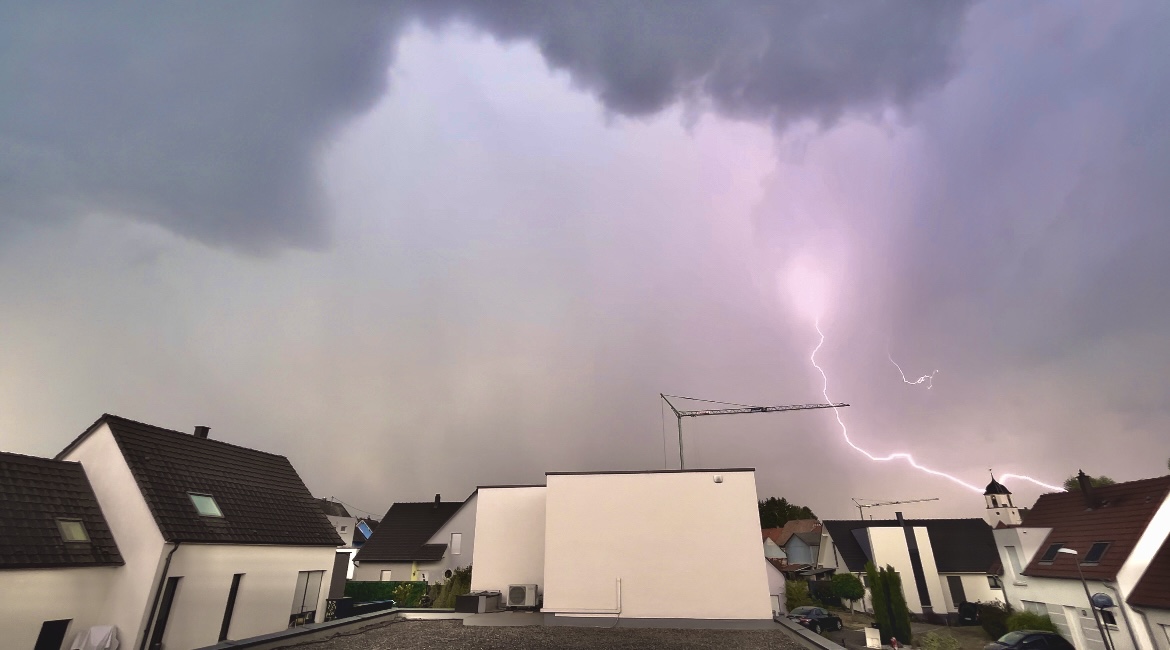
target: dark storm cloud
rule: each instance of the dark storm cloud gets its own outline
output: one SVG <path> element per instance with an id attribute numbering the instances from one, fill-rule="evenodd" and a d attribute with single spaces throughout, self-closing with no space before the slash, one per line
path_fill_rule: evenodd
<path id="1" fill-rule="evenodd" d="M 392 13 L 375 5 L 352 3 L 292 3 L 258 2 L 210 5 L 202 3 L 29 3 L 0 4 L 0 230 L 6 218 L 45 220 L 96 212 L 133 215 L 205 242 L 258 251 L 283 246 L 318 247 L 326 241 L 323 203 L 315 166 L 319 150 L 340 122 L 364 111 L 384 92 L 392 26 Z"/>
<path id="2" fill-rule="evenodd" d="M 97 212 L 131 215 L 210 244 L 256 251 L 285 247 L 321 247 L 330 232 L 316 168 L 319 153 L 339 124 L 365 110 L 385 91 L 386 68 L 401 15 L 419 16 L 436 25 L 461 18 L 504 39 L 534 41 L 551 67 L 567 71 L 577 86 L 597 95 L 609 111 L 648 116 L 681 99 L 732 116 L 784 124 L 806 117 L 827 124 L 850 110 L 868 111 L 909 102 L 947 79 L 967 2 L 881 2 L 854 4 L 791 2 L 428 2 L 387 5 L 288 3 L 126 5 L 9 3 L 0 12 L 0 219 L 46 220 Z"/>

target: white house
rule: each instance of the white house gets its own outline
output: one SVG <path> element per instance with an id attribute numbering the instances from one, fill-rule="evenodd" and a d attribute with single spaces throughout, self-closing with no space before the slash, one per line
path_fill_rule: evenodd
<path id="1" fill-rule="evenodd" d="M 353 579 L 359 581 L 409 581 L 440 582 L 454 570 L 471 564 L 474 549 L 477 505 L 477 492 L 460 502 L 443 502 L 438 494 L 433 502 L 393 504 L 374 530 L 372 535 L 356 554 Z"/>
<path id="2" fill-rule="evenodd" d="M 359 529 L 359 519 L 348 512 L 343 503 L 330 499 L 316 499 L 319 506 L 337 532 L 343 543 L 342 547 L 338 548 L 336 552 L 344 558 L 345 571 L 343 576 L 339 574 L 333 575 L 333 585 L 331 589 L 331 598 L 335 592 L 343 592 L 345 579 L 352 579 L 355 566 L 353 561 L 359 547 L 355 546 L 355 540 L 362 539 L 362 534 Z"/>
<path id="3" fill-rule="evenodd" d="M 472 591 L 499 591 L 509 598 L 512 585 L 535 585 L 551 622 L 597 618 L 731 620 L 769 620 L 772 615 L 766 562 L 761 562 L 760 533 L 754 471 L 746 469 L 637 472 L 547 473 L 545 486 L 480 487 Z M 703 585 L 713 586 L 705 597 Z"/>
<path id="4" fill-rule="evenodd" d="M 991 528 L 982 519 L 940 519 L 904 520 L 899 512 L 896 520 L 825 521 L 819 566 L 853 573 L 866 580 L 865 567 L 871 562 L 878 567 L 892 566 L 900 575 L 909 612 L 920 613 L 957 613 L 960 602 L 1003 601 L 1001 582 L 996 570 L 997 556 Z M 862 604 L 868 611 L 872 611 L 868 595 Z"/>
<path id="5" fill-rule="evenodd" d="M 60 618 L 72 618 L 64 642 L 89 625 L 113 625 L 123 647 L 181 650 L 278 631 L 296 623 L 322 619 L 325 595 L 320 585 L 328 583 L 339 538 L 286 458 L 209 439 L 203 426 L 193 436 L 105 414 L 51 462 L 83 469 L 121 561 L 82 573 L 54 571 L 51 578 L 37 577 L 35 588 L 4 592 L 21 594 L 14 602 L 5 603 L 0 635 L 7 642 L 37 636 L 46 608 L 53 599 L 77 603 L 71 612 L 59 611 Z M 96 519 L 81 519 L 92 541 L 102 530 Z M 61 535 L 81 535 L 76 527 L 61 528 Z M 12 534 L 4 525 L 0 538 Z"/>
<path id="6" fill-rule="evenodd" d="M 1081 473 L 1079 490 L 1042 495 L 1018 526 L 1001 525 L 993 532 L 1004 569 L 1007 598 L 1014 607 L 1049 615 L 1064 637 L 1081 650 L 1103 650 L 1102 629 L 1115 650 L 1170 650 L 1170 561 L 1167 538 L 1170 531 L 1170 476 L 1095 487 Z M 1108 595 L 1116 606 L 1095 616 L 1081 581 L 1082 574 L 1090 593 Z"/>

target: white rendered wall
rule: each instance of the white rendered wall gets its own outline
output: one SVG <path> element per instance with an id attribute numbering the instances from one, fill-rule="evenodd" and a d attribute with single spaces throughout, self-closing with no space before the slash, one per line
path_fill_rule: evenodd
<path id="1" fill-rule="evenodd" d="M 957 603 L 953 602 L 950 590 L 949 576 L 958 576 L 961 581 L 967 602 L 1004 602 L 1002 589 L 991 589 L 987 574 L 961 573 L 938 574 L 942 591 L 946 600 L 946 611 L 957 612 Z M 936 606 L 935 611 L 942 612 L 943 610 Z"/>
<path id="2" fill-rule="evenodd" d="M 51 620 L 72 619 L 63 646 L 67 648 L 77 634 L 90 626 L 108 624 L 104 612 L 111 580 L 119 567 L 92 567 L 88 568 L 56 568 L 0 571 L 0 632 L 1 646 L 7 648 L 33 648 L 39 635 L 42 623 Z"/>
<path id="3" fill-rule="evenodd" d="M 167 576 L 181 578 L 173 603 L 163 642 L 166 650 L 182 650 L 216 644 L 234 574 L 243 573 L 227 638 L 235 640 L 283 630 L 288 627 L 299 571 L 325 571 L 318 596 L 316 620 L 322 622 L 335 551 L 334 547 L 303 547 L 183 544 L 175 554 Z"/>
<path id="4" fill-rule="evenodd" d="M 410 581 L 414 564 L 410 562 L 376 562 L 360 560 L 354 568 L 353 581 L 382 581 L 382 571 L 390 569 L 391 573 L 390 581 Z"/>
<path id="5" fill-rule="evenodd" d="M 771 601 L 773 614 L 786 614 L 786 609 L 785 603 L 786 597 L 786 580 L 783 574 L 774 566 L 766 560 L 764 561 L 768 582 L 768 588 Z"/>
<path id="6" fill-rule="evenodd" d="M 334 529 L 342 539 L 345 547 L 352 547 L 355 528 L 356 528 L 357 518 L 353 517 L 343 517 L 326 515 Z M 342 527 L 346 528 L 343 532 Z"/>
<path id="7" fill-rule="evenodd" d="M 1170 533 L 1170 495 L 1163 501 L 1118 573 L 1116 579 L 1117 586 L 1123 594 L 1131 594 Z M 1137 635 L 1140 650 L 1154 650 L 1153 639 L 1146 635 Z M 1136 622 L 1137 613 L 1124 602 L 1117 602 L 1124 611 L 1136 628 L 1142 627 Z M 1117 592 L 1110 592 L 1115 601 L 1121 600 Z"/>
<path id="8" fill-rule="evenodd" d="M 107 425 L 103 424 L 60 459 L 81 462 L 125 564 L 111 576 L 102 614 L 103 624 L 116 625 L 122 646 L 137 648 L 163 561 L 164 542 L 151 513 Z"/>
<path id="9" fill-rule="evenodd" d="M 1159 650 L 1170 650 L 1170 610 L 1164 610 L 1146 609 L 1142 610 L 1145 615 L 1145 621 L 1148 625 L 1148 630 L 1151 635 L 1155 647 Z M 1134 622 L 1135 627 L 1142 627 L 1142 623 L 1135 619 Z"/>
<path id="10" fill-rule="evenodd" d="M 428 540 L 428 544 L 444 544 L 448 546 L 441 561 L 434 563 L 420 563 L 418 568 L 428 570 L 430 582 L 442 582 L 445 578 L 445 571 L 464 567 L 472 563 L 474 546 L 478 492 L 469 498 L 454 516 L 449 520 Z M 453 554 L 450 544 L 453 533 L 461 534 L 461 553 L 457 555 Z"/>
<path id="11" fill-rule="evenodd" d="M 471 590 L 476 591 L 498 591 L 505 595 L 510 584 L 537 584 L 540 591 L 544 589 L 546 503 L 547 488 L 542 486 L 504 488 L 480 488 L 477 497 L 475 540 Z"/>
<path id="12" fill-rule="evenodd" d="M 760 557 L 760 533 L 754 472 L 701 471 L 668 473 L 548 475 L 545 533 L 544 610 L 572 615 L 583 610 L 611 611 L 617 608 L 617 580 L 621 578 L 621 614 L 622 618 L 771 619 L 771 609 L 766 571 Z M 698 597 L 702 585 L 714 585 L 719 597 Z M 670 540 L 669 552 L 664 552 L 663 540 Z"/>
<path id="13" fill-rule="evenodd" d="M 871 527 L 867 529 L 875 564 L 879 569 L 889 565 L 897 571 L 901 579 L 905 598 L 909 611 L 919 614 L 923 611 L 909 554 L 904 529 L 900 527 Z M 912 528 L 918 545 L 928 594 L 931 600 L 932 611 L 945 612 L 947 600 L 943 594 L 927 529 L 923 527 Z"/>

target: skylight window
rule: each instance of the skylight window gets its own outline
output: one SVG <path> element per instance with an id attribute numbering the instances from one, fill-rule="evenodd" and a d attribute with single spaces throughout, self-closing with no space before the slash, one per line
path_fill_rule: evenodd
<path id="1" fill-rule="evenodd" d="M 1097 564 L 1110 544 L 1107 542 L 1099 542 L 1093 544 L 1083 559 L 1082 564 Z"/>
<path id="2" fill-rule="evenodd" d="M 1059 551 L 1064 545 L 1064 543 L 1053 543 L 1046 551 L 1040 559 L 1040 563 L 1049 563 L 1053 562 Z"/>
<path id="3" fill-rule="evenodd" d="M 199 515 L 206 517 L 224 517 L 221 511 L 213 496 L 207 495 L 189 493 L 189 496 Z"/>
<path id="4" fill-rule="evenodd" d="M 64 541 L 69 542 L 89 542 L 89 537 L 82 521 L 74 519 L 57 519 L 57 524 L 61 535 Z"/>

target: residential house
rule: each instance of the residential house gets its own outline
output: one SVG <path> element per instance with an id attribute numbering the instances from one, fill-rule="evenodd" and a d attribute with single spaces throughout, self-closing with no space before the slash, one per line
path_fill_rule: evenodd
<path id="1" fill-rule="evenodd" d="M 59 648 L 85 629 L 108 622 L 102 607 L 94 606 L 104 600 L 110 583 L 124 561 L 81 464 L 0 452 L 0 610 L 5 614 L 0 623 L 0 634 L 7 648 Z"/>
<path id="2" fill-rule="evenodd" d="M 769 594 L 770 598 L 773 616 L 783 615 L 787 613 L 786 602 L 786 586 L 787 580 L 785 575 L 778 567 L 774 565 L 772 560 L 765 559 L 765 566 L 767 574 Z"/>
<path id="3" fill-rule="evenodd" d="M 356 548 L 360 549 L 372 536 L 379 522 L 375 519 L 369 518 L 359 518 L 356 524 L 356 529 L 352 544 Z"/>
<path id="4" fill-rule="evenodd" d="M 355 555 L 354 581 L 408 581 L 441 582 L 450 571 L 470 565 L 474 548 L 477 502 L 477 495 L 474 491 L 466 500 L 458 502 L 443 502 L 437 493 L 433 502 L 393 504 L 368 540 Z"/>
<path id="5" fill-rule="evenodd" d="M 40 459 L 44 472 L 60 471 L 61 480 L 54 489 L 71 491 L 73 496 L 60 502 L 26 504 L 26 516 L 40 522 L 37 540 L 44 557 L 64 565 L 28 566 L 31 570 L 53 572 L 35 575 L 37 584 L 16 592 L 21 598 L 6 604 L 0 635 L 6 642 L 36 636 L 49 607 L 59 619 L 72 618 L 71 635 L 90 625 L 113 625 L 122 647 L 180 650 L 279 631 L 294 623 L 320 619 L 326 597 L 320 586 L 328 581 L 337 547 L 342 542 L 286 458 L 210 439 L 207 427 L 198 427 L 194 436 L 105 414 L 51 461 Z M 55 520 L 68 554 L 52 550 L 61 544 L 48 536 L 47 520 Z M 80 572 L 75 564 L 92 551 L 92 566 Z M 35 477 L 25 477 L 16 491 L 35 489 Z M 73 515 L 67 509 L 87 502 L 89 514 Z M 26 564 L 36 564 L 40 555 L 24 553 Z M 82 478 L 87 480 L 92 499 L 82 494 Z M 12 536 L 11 526 L 3 525 L 0 537 Z M 27 550 L 30 540 L 16 541 Z"/>
<path id="6" fill-rule="evenodd" d="M 891 566 L 900 574 L 909 611 L 919 614 L 957 612 L 960 602 L 1003 601 L 1001 582 L 995 568 L 998 562 L 992 530 L 983 519 L 936 519 L 906 520 L 898 512 L 896 520 L 852 520 L 824 522 L 825 538 L 821 548 L 819 566 L 852 573 L 865 579 L 865 567 L 870 562 L 879 567 Z M 868 611 L 872 611 L 868 595 L 862 604 Z"/>
<path id="7" fill-rule="evenodd" d="M 762 535 L 764 539 L 765 557 L 784 560 L 786 564 L 789 560 L 785 548 L 793 534 L 801 533 L 816 533 L 816 539 L 807 535 L 799 547 L 798 554 L 803 558 L 795 563 L 813 564 L 816 560 L 816 554 L 811 552 L 811 547 L 819 545 L 819 539 L 821 532 L 821 523 L 813 518 L 787 521 L 782 527 L 762 529 Z"/>
<path id="8" fill-rule="evenodd" d="M 792 533 L 784 543 L 783 548 L 789 564 L 815 564 L 818 559 L 822 533 L 819 529 L 814 532 L 800 532 Z"/>
<path id="9" fill-rule="evenodd" d="M 783 532 L 783 528 L 774 527 L 761 530 L 765 558 L 771 559 L 784 560 L 788 559 L 785 552 L 779 541 Z"/>
<path id="10" fill-rule="evenodd" d="M 316 499 L 317 503 L 337 532 L 344 545 L 336 550 L 339 556 L 345 557 L 338 560 L 338 565 L 345 571 L 335 571 L 329 592 L 331 598 L 339 597 L 344 593 L 344 581 L 352 578 L 354 569 L 354 557 L 358 550 L 353 541 L 362 537 L 358 528 L 359 519 L 351 515 L 342 503 L 329 499 Z"/>
<path id="11" fill-rule="evenodd" d="M 638 471 L 634 472 L 547 472 L 544 485 L 480 487 L 472 590 L 499 591 L 513 604 L 532 590 L 542 596 L 546 621 L 553 623 L 611 624 L 606 619 L 770 620 L 772 613 L 767 565 L 761 562 L 760 533 L 754 471 L 749 469 Z"/>
<path id="12" fill-rule="evenodd" d="M 1017 527 L 1003 524 L 993 532 L 1004 569 L 1008 600 L 1014 607 L 1049 615 L 1063 635 L 1080 650 L 1104 650 L 1106 641 L 1116 650 L 1167 650 L 1170 646 L 1170 573 L 1165 549 L 1170 528 L 1170 476 L 1094 487 L 1082 473 L 1079 490 L 1042 495 Z M 1082 574 L 1090 593 L 1108 595 L 1117 606 L 1100 613 L 1105 640 L 1082 583 Z"/>

